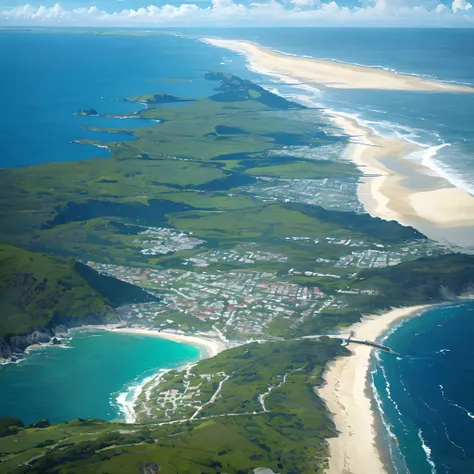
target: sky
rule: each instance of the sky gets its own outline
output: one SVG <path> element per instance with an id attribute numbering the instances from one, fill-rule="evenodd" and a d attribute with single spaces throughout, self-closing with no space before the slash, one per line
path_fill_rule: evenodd
<path id="1" fill-rule="evenodd" d="M 274 26 L 339 26 L 440 27 L 474 27 L 474 7 L 468 0 L 62 0 L 60 4 L 55 0 L 30 0 L 28 4 L 23 0 L 0 0 L 0 26 L 77 26 L 100 27 L 171 27 Z"/>

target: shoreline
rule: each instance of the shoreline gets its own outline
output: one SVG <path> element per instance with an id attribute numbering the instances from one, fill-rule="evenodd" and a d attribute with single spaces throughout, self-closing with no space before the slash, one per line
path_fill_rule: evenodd
<path id="1" fill-rule="evenodd" d="M 232 346 L 219 340 L 201 335 L 190 335 L 180 334 L 169 331 L 160 331 L 148 328 L 110 327 L 104 326 L 101 329 L 116 333 L 135 334 L 150 336 L 173 341 L 182 344 L 186 344 L 198 348 L 199 352 L 198 361 L 204 359 L 213 357 L 224 350 Z M 160 369 L 152 375 L 146 377 L 141 381 L 130 385 L 124 390 L 120 392 L 116 398 L 116 402 L 120 409 L 125 423 L 131 424 L 136 422 L 135 403 L 142 392 L 144 387 L 151 382 L 158 383 L 162 376 L 170 370 L 175 370 L 184 369 L 198 362 L 197 361 L 185 363 L 176 367 Z"/>
<path id="2" fill-rule="evenodd" d="M 425 149 L 401 139 L 384 137 L 363 126 L 354 119 L 335 113 L 327 113 L 332 122 L 341 129 L 350 137 L 358 139 L 349 143 L 344 153 L 346 159 L 353 162 L 364 175 L 358 184 L 358 198 L 369 215 L 387 220 L 394 220 L 403 225 L 414 227 L 429 238 L 456 246 L 474 246 L 474 239 L 470 230 L 474 231 L 474 197 L 464 190 L 453 186 L 450 182 L 438 175 L 434 176 L 433 171 L 406 158 L 410 154 L 421 152 Z M 396 172 L 381 161 L 385 159 L 395 159 L 407 169 L 406 173 Z M 417 188 L 411 188 L 405 185 L 405 181 L 410 177 L 417 182 Z"/>
<path id="3" fill-rule="evenodd" d="M 123 327 L 122 323 L 112 324 L 87 325 L 69 328 L 63 333 L 51 337 L 69 341 L 75 333 L 84 332 L 95 332 L 104 331 L 128 334 L 136 334 L 170 340 L 180 344 L 185 344 L 199 349 L 199 356 L 194 362 L 184 361 L 175 367 L 157 369 L 152 375 L 148 375 L 142 380 L 138 381 L 140 374 L 116 395 L 115 402 L 121 412 L 115 420 L 127 423 L 134 423 L 136 419 L 134 408 L 135 403 L 146 384 L 153 381 L 158 381 L 169 370 L 182 369 L 196 363 L 200 360 L 213 357 L 225 350 L 234 346 L 230 343 L 222 341 L 204 333 L 197 335 L 180 334 L 170 331 L 161 331 L 150 328 Z M 70 347 L 61 343 L 56 345 L 50 342 L 36 343 L 27 347 L 22 355 L 14 360 L 0 360 L 0 365 L 17 364 L 25 360 L 30 352 L 48 347 L 56 347 L 68 350 Z"/>
<path id="4" fill-rule="evenodd" d="M 365 66 L 350 64 L 333 60 L 302 57 L 275 51 L 252 42 L 241 40 L 231 40 L 216 38 L 201 38 L 202 41 L 213 46 L 231 50 L 246 57 L 252 69 L 258 72 L 280 78 L 291 79 L 312 85 L 318 85 L 322 87 L 348 89 L 368 89 L 418 91 L 438 91 L 474 93 L 474 87 L 442 82 Z"/>
<path id="5" fill-rule="evenodd" d="M 211 358 L 231 346 L 227 344 L 222 341 L 203 335 L 193 335 L 181 334 L 165 330 L 161 331 L 149 328 L 119 327 L 106 327 L 108 326 L 99 328 L 107 331 L 124 333 L 145 335 L 170 340 L 175 342 L 194 346 L 200 350 L 201 358 Z M 204 352 L 204 357 L 202 356 Z"/>
<path id="6" fill-rule="evenodd" d="M 349 349 L 352 355 L 338 358 L 329 364 L 323 376 L 326 383 L 320 388 L 315 390 L 325 403 L 329 410 L 333 415 L 333 419 L 339 434 L 336 438 L 327 439 L 330 452 L 327 474 L 340 474 L 347 471 L 353 474 L 365 474 L 369 472 L 375 474 L 387 474 L 382 458 L 382 454 L 377 445 L 377 432 L 378 414 L 373 405 L 374 398 L 369 380 L 373 347 L 357 344 L 351 344 Z M 366 316 L 358 323 L 344 329 L 344 332 L 353 330 L 359 339 L 375 340 L 393 328 L 395 324 L 405 319 L 418 316 L 434 305 L 419 305 L 415 306 L 393 309 L 381 315 L 374 315 Z"/>
<path id="7" fill-rule="evenodd" d="M 413 227 L 431 239 L 458 250 L 462 246 L 464 251 L 474 251 L 474 196 L 415 160 L 407 159 L 408 155 L 420 153 L 428 149 L 399 138 L 387 138 L 358 122 L 356 118 L 328 110 L 322 110 L 332 123 L 350 137 L 351 141 L 344 152 L 345 159 L 354 163 L 363 174 L 358 186 L 358 197 L 369 215 L 387 220 L 395 220 L 405 226 Z M 290 55 L 268 49 L 247 41 L 201 38 L 205 43 L 233 51 L 245 57 L 249 69 L 257 73 L 270 76 L 302 88 L 333 88 L 387 90 L 463 92 L 474 92 L 474 88 L 420 78 L 368 67 Z M 388 160 L 393 160 L 397 166 L 388 165 Z M 408 186 L 407 181 L 415 182 L 415 186 Z"/>

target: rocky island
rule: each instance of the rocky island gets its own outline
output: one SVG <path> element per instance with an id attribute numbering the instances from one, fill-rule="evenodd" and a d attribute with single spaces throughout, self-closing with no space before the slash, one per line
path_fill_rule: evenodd
<path id="1" fill-rule="evenodd" d="M 99 116 L 98 112 L 94 109 L 86 109 L 82 110 L 77 111 L 77 115 L 88 116 L 93 116 L 95 117 Z"/>

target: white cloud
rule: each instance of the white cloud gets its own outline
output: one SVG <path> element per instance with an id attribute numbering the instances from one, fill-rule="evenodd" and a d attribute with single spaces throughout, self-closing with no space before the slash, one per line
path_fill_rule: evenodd
<path id="1" fill-rule="evenodd" d="M 435 0 L 373 0 L 369 3 L 353 7 L 340 6 L 336 1 L 321 3 L 317 0 L 290 0 L 286 5 L 273 0 L 242 4 L 234 0 L 212 0 L 212 3 L 206 6 L 189 3 L 178 5 L 167 4 L 160 6 L 152 5 L 136 9 L 126 9 L 110 13 L 100 9 L 96 6 L 67 9 L 58 3 L 51 7 L 26 5 L 0 10 L 0 24 L 15 25 L 126 26 L 273 26 L 328 26 L 332 25 L 407 26 L 474 26 L 474 17 L 471 4 L 463 0 L 454 0 L 450 9 Z"/>
<path id="2" fill-rule="evenodd" d="M 317 0 L 290 0 L 290 3 L 298 7 L 312 7 L 316 5 L 318 5 L 321 3 Z"/>
<path id="3" fill-rule="evenodd" d="M 452 10 L 455 14 L 458 11 L 466 11 L 471 9 L 472 7 L 472 5 L 464 0 L 454 0 L 452 4 Z"/>

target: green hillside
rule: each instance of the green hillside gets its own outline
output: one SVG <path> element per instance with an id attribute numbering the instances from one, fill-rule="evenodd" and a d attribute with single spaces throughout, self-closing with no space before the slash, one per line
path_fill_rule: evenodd
<path id="1" fill-rule="evenodd" d="M 41 253 L 27 251 L 7 245 L 0 245 L 0 337 L 18 334 L 25 334 L 34 329 L 48 328 L 54 325 L 61 324 L 75 325 L 113 321 L 117 318 L 114 308 L 123 303 L 147 301 L 152 297 L 138 287 L 101 275 L 96 272 L 68 259 Z"/>

